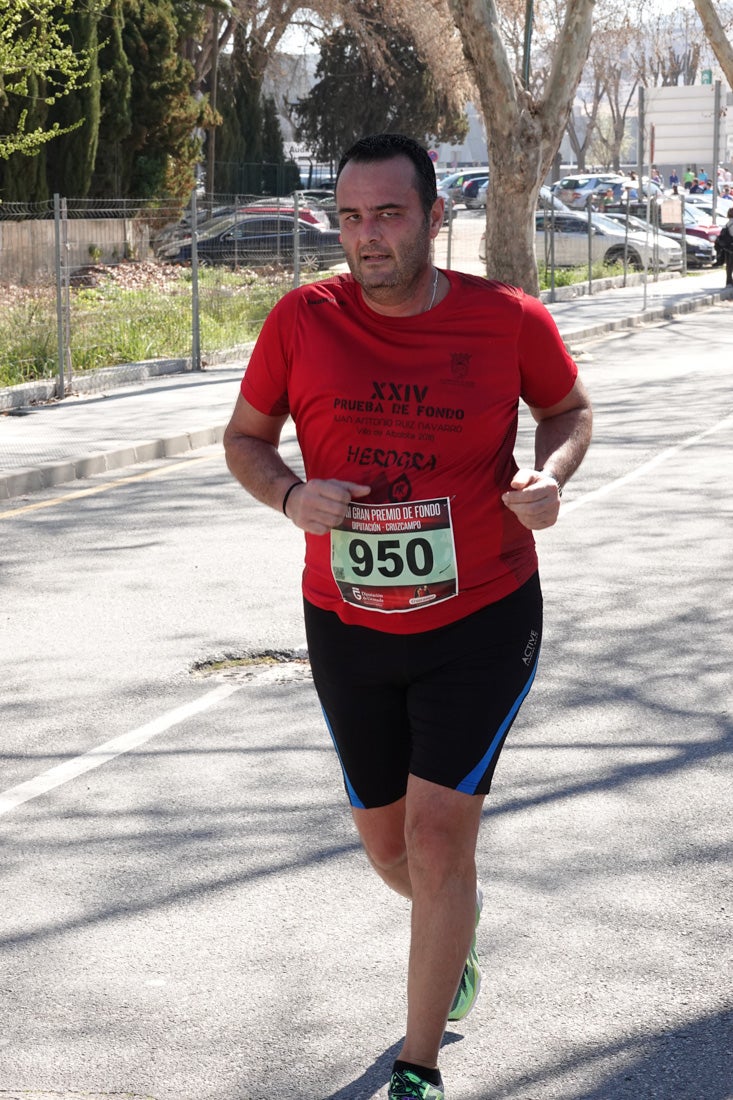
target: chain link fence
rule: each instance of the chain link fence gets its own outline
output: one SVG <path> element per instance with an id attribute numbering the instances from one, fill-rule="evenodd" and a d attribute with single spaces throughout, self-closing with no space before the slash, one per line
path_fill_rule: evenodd
<path id="1" fill-rule="evenodd" d="M 224 356 L 234 357 L 255 339 L 270 308 L 291 287 L 347 269 L 339 241 L 336 208 L 330 191 L 304 190 L 282 199 L 248 195 L 193 196 L 185 210 L 165 200 L 147 202 L 56 199 L 46 204 L 3 203 L 0 212 L 0 388 L 46 379 L 54 380 L 54 396 L 64 397 L 85 373 L 120 364 L 156 363 L 162 369 L 198 369 Z M 592 291 L 593 271 L 605 262 L 615 262 L 619 271 L 674 269 L 684 266 L 684 253 L 673 256 L 653 225 L 641 240 L 638 225 L 633 231 L 618 225 L 616 238 L 609 241 L 581 211 L 569 215 L 546 206 L 538 211 L 536 246 L 538 262 L 548 273 L 551 296 L 565 269 L 587 266 L 588 291 Z M 433 249 L 437 266 L 486 275 L 485 210 L 457 206 L 448 212 Z"/>
<path id="2" fill-rule="evenodd" d="M 333 271 L 344 260 L 338 237 L 325 210 L 314 217 L 297 195 L 286 199 L 224 195 L 203 201 L 194 196 L 185 211 L 171 202 L 79 201 L 58 197 L 42 204 L 4 203 L 0 209 L 0 388 L 46 379 L 56 379 L 55 395 L 63 397 L 83 373 L 114 365 L 171 360 L 195 370 L 224 352 L 231 354 L 254 339 L 272 305 L 293 285 Z"/>

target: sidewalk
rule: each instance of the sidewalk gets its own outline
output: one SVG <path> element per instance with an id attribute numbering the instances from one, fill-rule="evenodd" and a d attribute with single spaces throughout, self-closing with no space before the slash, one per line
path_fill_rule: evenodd
<path id="1" fill-rule="evenodd" d="M 238 393 L 238 387 L 246 361 L 245 357 L 198 372 L 184 372 L 121 386 L 112 384 L 105 392 L 91 395 L 73 395 L 57 403 L 20 408 L 0 417 L 0 501 L 137 463 L 179 455 L 220 441 Z M 718 268 L 703 274 L 648 283 L 645 296 L 643 284 L 601 291 L 568 300 L 547 303 L 570 350 L 577 354 L 582 343 L 616 330 L 651 322 L 715 305 L 723 295 L 724 271 Z"/>

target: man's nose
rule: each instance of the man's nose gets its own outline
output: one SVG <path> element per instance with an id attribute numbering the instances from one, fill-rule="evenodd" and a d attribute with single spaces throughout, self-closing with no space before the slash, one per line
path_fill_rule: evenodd
<path id="1" fill-rule="evenodd" d="M 382 234 L 382 223 L 378 216 L 371 216 L 364 219 L 362 223 L 362 233 L 365 239 L 369 241 L 374 241 L 380 239 Z"/>

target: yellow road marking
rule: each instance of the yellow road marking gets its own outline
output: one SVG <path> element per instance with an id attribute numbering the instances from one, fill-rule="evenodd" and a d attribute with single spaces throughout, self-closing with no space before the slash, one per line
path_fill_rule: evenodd
<path id="1" fill-rule="evenodd" d="M 81 490 L 74 491 L 52 499 L 33 503 L 9 510 L 0 513 L 0 519 L 13 518 L 27 513 L 73 501 L 118 487 L 168 473 L 185 465 L 190 465 L 207 461 L 220 456 L 222 452 L 218 450 L 215 454 L 189 459 L 185 459 L 138 474 L 121 478 Z"/>

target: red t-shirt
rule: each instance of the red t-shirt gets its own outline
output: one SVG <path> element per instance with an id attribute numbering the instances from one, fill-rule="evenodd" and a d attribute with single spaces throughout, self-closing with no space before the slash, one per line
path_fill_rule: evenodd
<path id="1" fill-rule="evenodd" d="M 371 495 L 353 501 L 343 529 L 324 536 L 307 535 L 303 593 L 316 606 L 336 612 L 343 621 L 393 633 L 416 633 L 448 624 L 508 595 L 526 581 L 537 568 L 534 538 L 500 500 L 518 466 L 513 458 L 519 401 L 544 409 L 564 399 L 578 374 L 547 309 L 538 301 L 516 288 L 447 270 L 451 291 L 434 309 L 412 317 L 388 318 L 368 308 L 352 275 L 343 275 L 289 292 L 269 313 L 240 387 L 244 398 L 263 414 L 293 416 L 308 479 L 340 479 L 371 486 Z"/>

